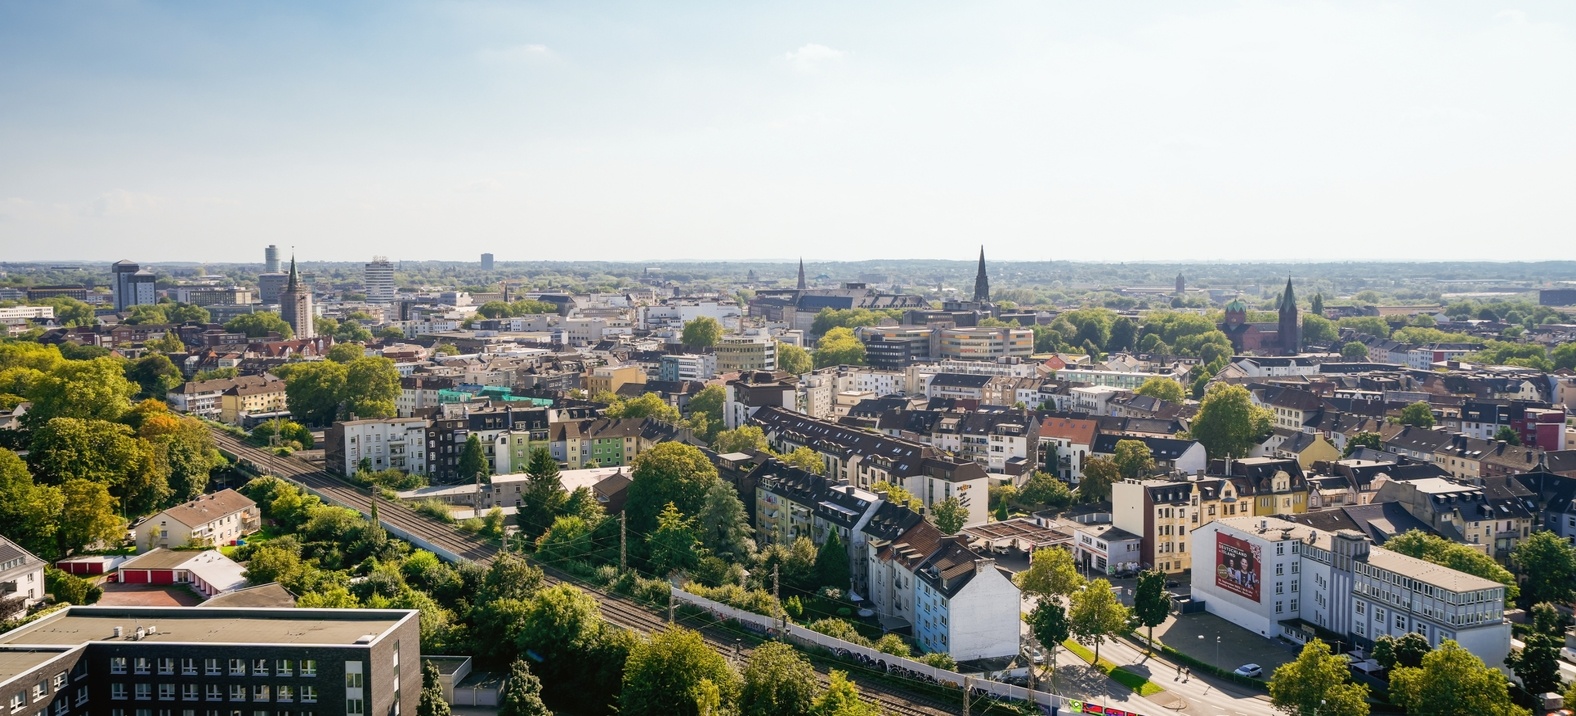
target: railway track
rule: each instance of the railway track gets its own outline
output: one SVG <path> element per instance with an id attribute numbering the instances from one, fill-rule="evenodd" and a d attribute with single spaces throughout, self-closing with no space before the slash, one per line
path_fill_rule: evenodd
<path id="1" fill-rule="evenodd" d="M 342 505 L 370 514 L 373 499 L 367 491 L 331 475 L 298 458 L 279 456 L 253 446 L 222 430 L 209 428 L 219 449 L 237 458 L 246 460 L 260 470 L 300 483 Z M 419 537 L 468 561 L 490 564 L 500 552 L 498 547 L 485 540 L 459 532 L 451 526 L 419 513 L 403 503 L 379 500 L 378 508 L 379 522 Z M 659 631 L 669 625 L 665 618 L 631 599 L 580 583 L 556 568 L 538 564 L 549 584 L 568 584 L 591 594 L 598 600 L 604 618 L 613 623 L 640 633 Z M 909 693 L 845 666 L 849 678 L 858 685 L 863 696 L 890 713 L 908 716 L 941 716 L 961 712 L 960 704 Z M 737 636 L 716 626 L 699 628 L 706 641 L 720 653 L 728 654 L 737 649 L 743 659 L 752 649 L 741 646 Z M 827 668 L 817 667 L 819 680 L 823 687 L 828 683 Z"/>

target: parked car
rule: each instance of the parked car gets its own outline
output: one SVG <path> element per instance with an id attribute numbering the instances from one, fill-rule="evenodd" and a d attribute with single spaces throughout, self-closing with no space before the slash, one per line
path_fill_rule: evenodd
<path id="1" fill-rule="evenodd" d="M 1259 665 L 1250 663 L 1240 666 L 1233 671 L 1235 675 L 1250 678 L 1261 678 L 1263 673 L 1262 669 Z"/>

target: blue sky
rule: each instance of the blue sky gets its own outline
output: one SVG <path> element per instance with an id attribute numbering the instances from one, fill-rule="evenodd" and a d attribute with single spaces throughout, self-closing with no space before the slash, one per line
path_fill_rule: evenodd
<path id="1" fill-rule="evenodd" d="M 275 242 L 311 259 L 469 259 L 490 250 L 501 260 L 705 258 L 969 258 L 982 242 L 993 258 L 1106 260 L 1387 258 L 1568 259 L 1576 226 L 1576 3 L 1505 3 L 1433 2 L 942 2 L 184 3 L 0 3 L 0 259 L 260 260 L 262 245 Z"/>

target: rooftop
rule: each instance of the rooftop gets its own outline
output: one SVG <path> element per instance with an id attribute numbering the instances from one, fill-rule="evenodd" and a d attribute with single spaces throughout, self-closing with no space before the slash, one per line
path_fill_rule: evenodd
<path id="1" fill-rule="evenodd" d="M 332 646 L 354 646 L 365 634 L 386 635 L 404 620 L 419 618 L 414 610 L 324 609 L 267 609 L 92 607 L 75 606 L 0 636 L 0 646 L 23 645 L 33 647 L 72 646 L 88 642 L 114 641 L 113 628 L 122 627 L 123 641 L 129 641 L 138 627 L 154 630 L 142 640 L 166 643 L 325 645 Z"/>

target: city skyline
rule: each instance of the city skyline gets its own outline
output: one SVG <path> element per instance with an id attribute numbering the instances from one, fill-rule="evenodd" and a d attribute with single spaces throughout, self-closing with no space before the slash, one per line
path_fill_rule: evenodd
<path id="1" fill-rule="evenodd" d="M 255 245 L 311 245 L 322 260 L 362 260 L 374 254 L 430 259 L 492 251 L 503 260 L 560 260 L 592 254 L 640 262 L 676 257 L 949 258 L 984 240 L 1001 260 L 1468 258 L 1511 241 L 1521 255 L 1555 255 L 1576 228 L 1564 199 L 1575 192 L 1576 58 L 1576 9 L 1564 4 L 1480 5 L 1304 3 L 1268 5 L 1199 2 L 1114 8 L 1048 8 L 1009 3 L 913 6 L 901 16 L 828 4 L 779 8 L 621 5 L 594 17 L 571 6 L 413 3 L 342 10 L 303 5 L 182 8 L 156 3 L 101 6 L 94 14 L 49 5 L 0 8 L 0 91 L 17 100 L 0 125 L 0 241 L 13 261 L 85 255 L 159 262 L 205 253 L 217 261 L 254 261 Z"/>

